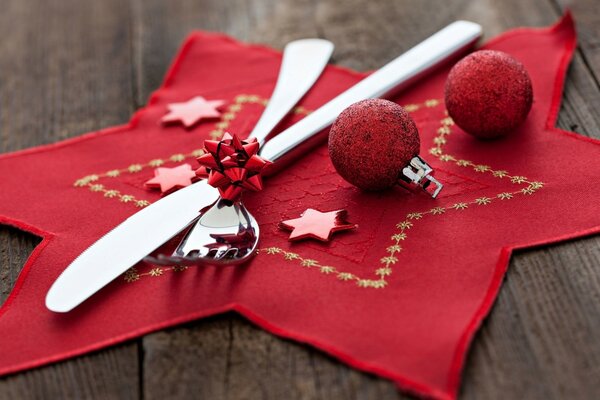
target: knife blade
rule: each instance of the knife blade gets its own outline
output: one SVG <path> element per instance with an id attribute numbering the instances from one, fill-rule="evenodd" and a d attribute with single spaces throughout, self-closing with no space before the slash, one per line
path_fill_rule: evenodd
<path id="1" fill-rule="evenodd" d="M 198 215 L 198 210 L 213 203 L 218 198 L 218 191 L 202 181 L 178 191 L 154 203 L 130 217 L 96 242 L 71 263 L 52 285 L 46 297 L 46 308 L 56 312 L 68 312 L 182 230 Z M 481 35 L 481 25 L 466 21 L 458 21 L 449 25 L 358 83 L 264 144 L 261 155 L 273 161 L 279 161 L 303 144 L 317 138 L 348 105 L 360 100 L 388 95 L 445 61 L 464 51 L 475 43 Z"/>

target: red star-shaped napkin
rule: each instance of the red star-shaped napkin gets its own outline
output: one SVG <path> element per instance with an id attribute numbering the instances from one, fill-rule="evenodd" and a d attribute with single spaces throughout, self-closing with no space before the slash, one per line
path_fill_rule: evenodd
<path id="1" fill-rule="evenodd" d="M 155 177 L 145 182 L 145 185 L 149 188 L 159 188 L 162 194 L 167 194 L 178 189 L 188 186 L 193 183 L 194 179 L 196 178 L 196 174 L 189 164 L 183 164 L 179 166 L 171 168 L 160 167 L 155 169 Z"/>
<path id="2" fill-rule="evenodd" d="M 197 96 L 185 102 L 167 104 L 167 106 L 169 113 L 162 117 L 162 122 L 165 123 L 181 122 L 186 128 L 192 127 L 202 119 L 217 118 L 222 114 L 218 110 L 218 108 L 224 105 L 226 101 L 220 100 L 207 100 L 201 96 Z"/>
<path id="3" fill-rule="evenodd" d="M 289 237 L 289 241 L 303 240 L 301 239 L 311 238 L 323 241 L 329 241 L 332 234 L 336 232 L 355 229 L 358 226 L 347 222 L 347 210 L 339 210 L 327 212 L 322 212 L 310 208 L 302 213 L 301 217 L 280 222 L 280 227 L 287 229 L 292 231 Z"/>

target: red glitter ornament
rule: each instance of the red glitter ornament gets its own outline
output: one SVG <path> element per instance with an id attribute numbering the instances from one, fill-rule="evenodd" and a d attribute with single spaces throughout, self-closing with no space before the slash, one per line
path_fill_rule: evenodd
<path id="1" fill-rule="evenodd" d="M 445 92 L 445 103 L 449 114 L 456 124 L 465 131 L 477 137 L 484 138 L 492 138 L 504 135 L 512 131 L 524 122 L 531 108 L 533 99 L 533 91 L 530 78 L 524 66 L 513 57 L 503 52 L 488 50 L 482 50 L 473 53 L 459 61 L 451 70 L 446 81 Z"/>
<path id="2" fill-rule="evenodd" d="M 206 153 L 197 159 L 201 167 L 196 171 L 196 175 L 201 178 L 206 178 L 211 186 L 218 188 L 221 197 L 226 200 L 235 201 L 239 199 L 243 189 L 258 191 L 262 190 L 262 170 L 271 163 L 258 155 L 259 145 L 256 139 L 241 140 L 237 136 L 226 133 L 221 141 L 207 140 L 204 143 Z"/>
<path id="3" fill-rule="evenodd" d="M 329 133 L 329 153 L 333 164 L 337 171 L 345 180 L 362 189 L 369 190 L 380 190 L 394 186 L 398 181 L 400 172 L 410 161 L 414 157 L 418 155 L 420 147 L 420 141 L 417 127 L 408 113 L 400 106 L 390 101 L 379 99 L 369 99 L 355 103 L 342 112 L 335 121 Z"/>

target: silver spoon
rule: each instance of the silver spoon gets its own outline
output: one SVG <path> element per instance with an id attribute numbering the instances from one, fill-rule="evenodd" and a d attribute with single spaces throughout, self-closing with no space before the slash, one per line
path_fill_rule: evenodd
<path id="1" fill-rule="evenodd" d="M 160 255 L 146 257 L 145 261 L 155 264 L 164 265 L 182 264 L 193 265 L 210 264 L 214 265 L 237 264 L 245 261 L 256 253 L 259 236 L 259 226 L 254 217 L 250 214 L 241 201 L 233 203 L 220 198 L 213 204 L 200 211 L 200 217 L 195 220 L 171 256 Z M 266 138 L 276 126 L 290 111 L 314 84 L 324 69 L 335 47 L 330 41 L 319 39 L 304 39 L 291 42 L 286 45 L 278 78 L 274 91 L 264 112 L 249 137 L 256 138 L 260 145 L 264 144 Z"/>

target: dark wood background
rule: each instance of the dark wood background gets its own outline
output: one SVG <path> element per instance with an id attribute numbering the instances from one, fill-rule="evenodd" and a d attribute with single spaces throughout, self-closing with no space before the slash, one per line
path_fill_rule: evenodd
<path id="1" fill-rule="evenodd" d="M 57 141 L 111 125 L 124 123 L 158 85 L 183 38 L 193 29 L 224 31 L 243 40 L 259 42 L 280 48 L 291 39 L 314 36 L 330 39 L 337 45 L 333 62 L 364 71 L 380 66 L 455 19 L 468 19 L 483 24 L 487 38 L 519 25 L 542 26 L 555 22 L 565 5 L 552 0 L 412 1 L 275 0 L 239 1 L 207 0 L 2 0 L 0 10 L 0 153 Z M 139 340 L 54 365 L 0 379 L 0 399 L 108 398 L 305 399 L 406 399 L 390 382 L 352 369 L 315 350 L 265 333 L 234 314 L 228 314 L 149 335 Z M 509 273 L 493 310 L 475 340 L 466 365 L 461 393 L 462 399 L 600 399 L 600 237 L 596 236 L 550 247 L 523 252 L 512 258 Z M 567 78 L 558 126 L 589 136 L 600 138 L 600 1 L 584 0 L 571 4 L 578 26 L 580 43 Z M 39 239 L 7 227 L 0 227 L 0 302 L 5 300 L 22 266 Z"/>

